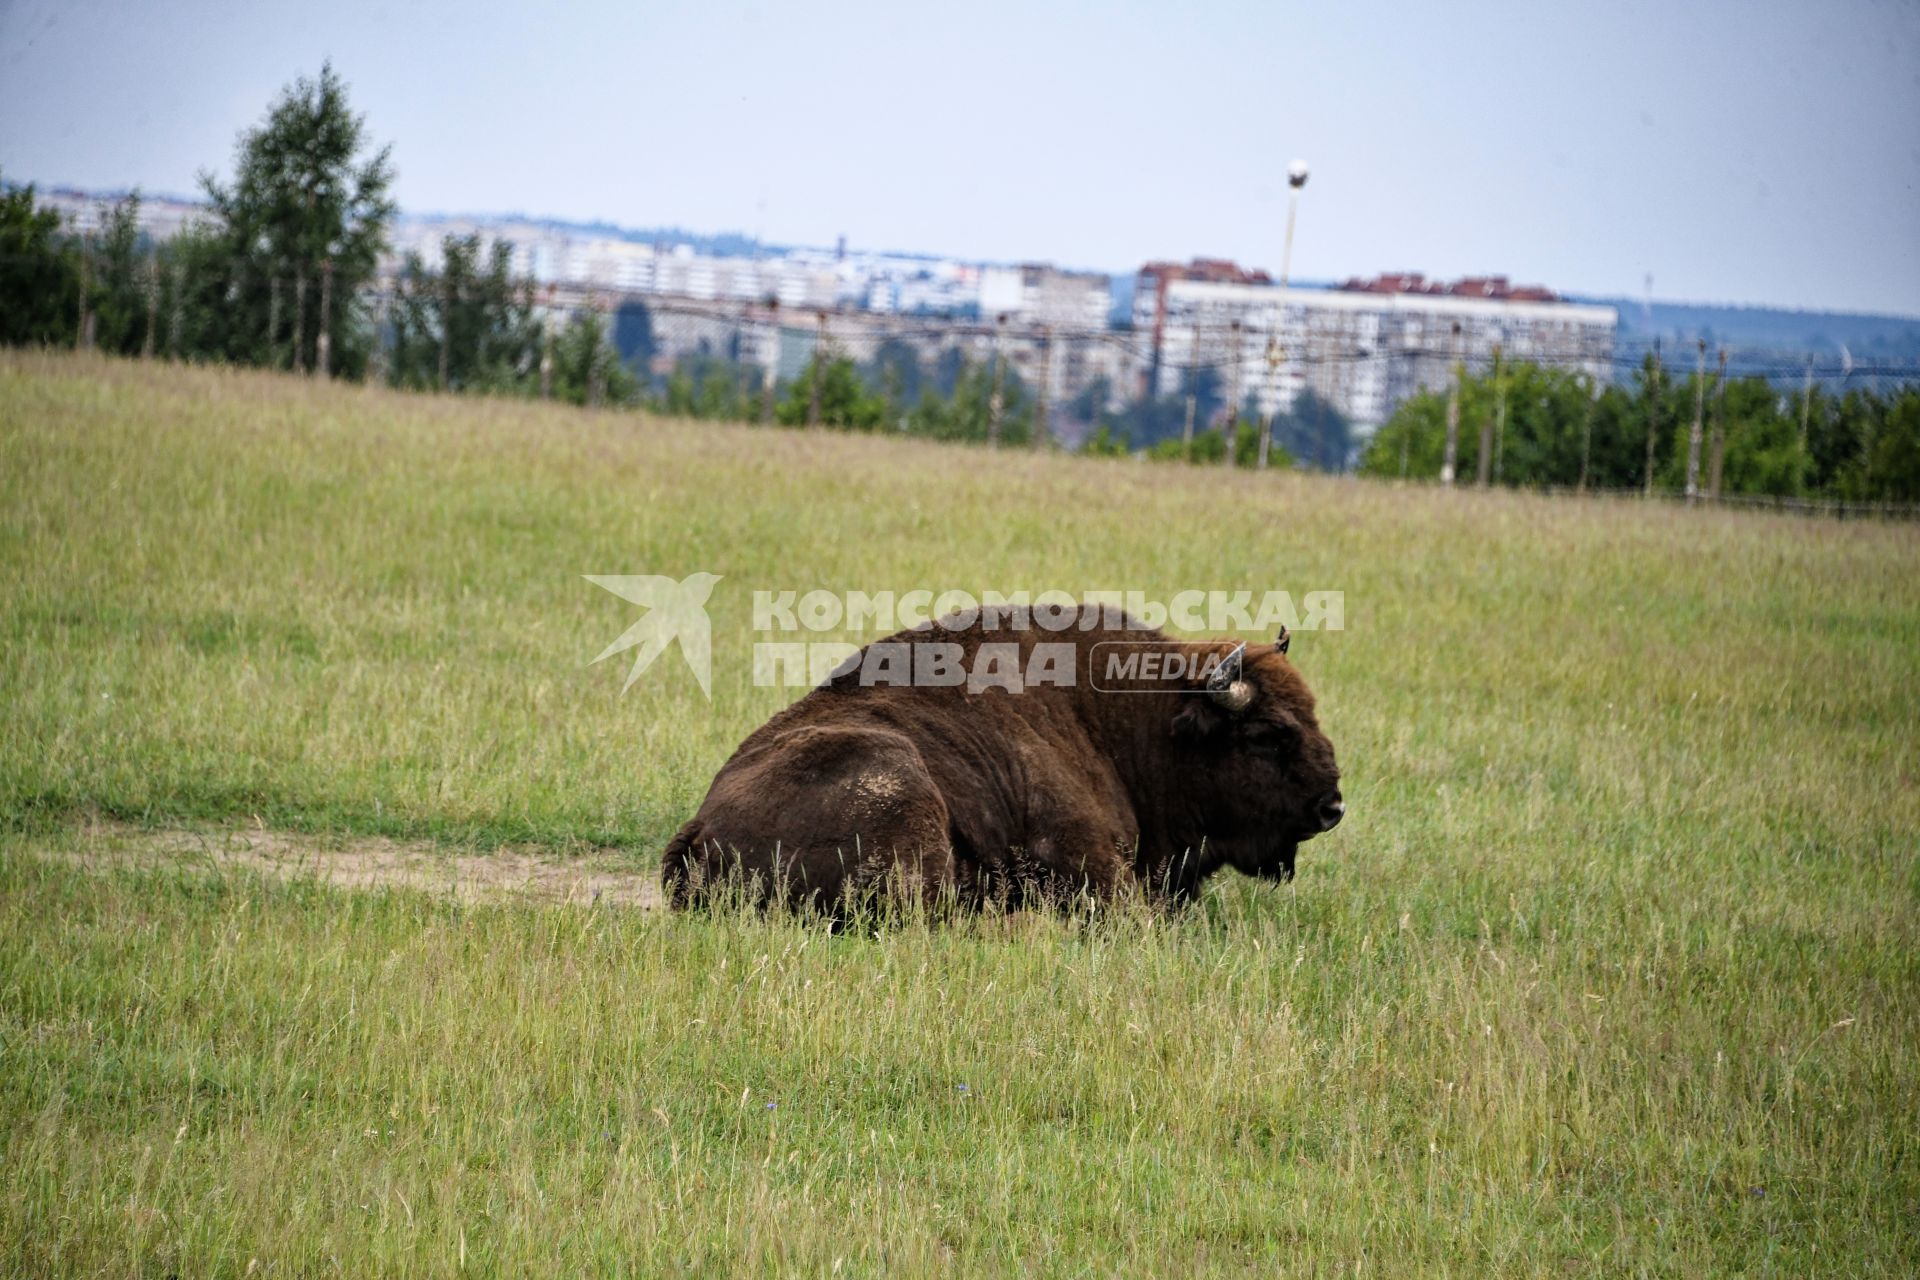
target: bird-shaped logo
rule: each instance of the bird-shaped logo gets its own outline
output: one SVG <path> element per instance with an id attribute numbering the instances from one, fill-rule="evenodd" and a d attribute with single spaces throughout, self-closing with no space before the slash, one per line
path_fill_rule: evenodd
<path id="1" fill-rule="evenodd" d="M 676 640 L 703 693 L 710 698 L 711 628 L 705 605 L 720 576 L 699 571 L 678 582 L 668 577 L 651 575 L 585 575 L 588 580 L 648 611 L 593 660 L 593 664 L 636 646 L 640 647 L 621 692 L 630 688 L 670 643 Z"/>

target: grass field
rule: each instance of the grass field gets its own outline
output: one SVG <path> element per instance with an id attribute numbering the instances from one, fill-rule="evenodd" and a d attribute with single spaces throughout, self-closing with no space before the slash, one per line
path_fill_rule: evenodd
<path id="1" fill-rule="evenodd" d="M 313 385 L 278 377 L 14 353 L 0 369 L 0 1270 L 10 1274 L 920 1274 L 1914 1274 L 1920 1245 L 1920 529 L 1001 453 Z M 793 694 L 751 683 L 752 589 L 1276 588 L 1344 591 L 1347 629 L 1294 641 L 1345 770 L 1346 825 L 1306 847 L 1290 888 L 1223 877 L 1198 910 L 828 935 L 793 920 L 675 915 L 542 897 L 486 901 L 90 855 L 159 831 L 303 833 L 322 850 L 379 839 L 629 865 L 643 877 L 736 742 Z M 587 664 L 637 613 L 582 574 L 716 572 L 712 704 L 673 655 L 622 696 L 623 663 Z"/>

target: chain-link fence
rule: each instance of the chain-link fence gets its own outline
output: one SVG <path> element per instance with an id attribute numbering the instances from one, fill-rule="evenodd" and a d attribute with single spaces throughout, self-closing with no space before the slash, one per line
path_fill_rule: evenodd
<path id="1" fill-rule="evenodd" d="M 1017 311 L 993 315 L 914 314 L 537 283 L 516 275 L 511 254 L 474 236 L 449 241 L 430 270 L 416 258 L 349 282 L 332 265 L 262 262 L 209 234 L 152 241 L 105 217 L 97 229 L 45 249 L 0 251 L 12 308 L 34 311 L 38 328 L 11 340 L 94 347 L 129 355 L 224 362 L 389 382 L 399 387 L 555 397 L 583 404 L 631 404 L 682 417 L 832 426 L 1006 445 L 1032 444 L 1254 466 L 1287 464 L 1592 492 L 1632 489 L 1846 514 L 1902 511 L 1920 483 L 1919 369 L 1909 364 L 1694 346 L 1690 351 L 1584 330 L 1501 324 L 1468 345 L 1437 330 L 1340 321 L 1326 324 L 1308 290 L 1232 314 L 1199 310 L 1138 330 Z"/>

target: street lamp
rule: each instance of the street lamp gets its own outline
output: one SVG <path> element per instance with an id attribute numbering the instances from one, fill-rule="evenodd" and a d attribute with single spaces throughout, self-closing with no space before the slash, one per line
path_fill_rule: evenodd
<path id="1" fill-rule="evenodd" d="M 1286 311 L 1284 295 L 1290 276 L 1290 262 L 1299 193 L 1307 181 L 1309 170 L 1305 160 L 1295 159 L 1288 166 L 1289 206 L 1280 279 L 1281 297 L 1280 323 L 1284 331 Z M 1260 444 L 1258 464 L 1263 469 L 1267 464 L 1274 417 L 1278 414 L 1281 385 L 1280 371 L 1286 359 L 1286 350 L 1275 340 L 1270 338 L 1268 347 L 1269 383 L 1275 398 L 1273 410 L 1269 413 Z M 1286 399 L 1291 413 L 1293 398 L 1289 395 Z"/>
<path id="2" fill-rule="evenodd" d="M 1282 289 L 1287 286 L 1290 276 L 1290 260 L 1299 193 L 1306 183 L 1309 175 L 1307 163 L 1303 160 L 1295 159 L 1288 167 L 1288 179 L 1290 190 L 1288 215 L 1280 282 Z"/>

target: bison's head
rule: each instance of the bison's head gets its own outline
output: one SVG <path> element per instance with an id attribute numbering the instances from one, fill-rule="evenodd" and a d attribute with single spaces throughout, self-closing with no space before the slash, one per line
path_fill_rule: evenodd
<path id="1" fill-rule="evenodd" d="M 1219 660 L 1201 667 L 1207 674 L 1182 696 L 1184 704 L 1172 719 L 1177 745 L 1189 764 L 1179 772 L 1194 784 L 1184 803 L 1204 833 L 1205 843 L 1239 871 L 1279 882 L 1292 878 L 1298 844 L 1335 827 L 1345 815 L 1334 749 L 1316 721 L 1314 696 L 1286 656 L 1289 642 L 1284 632 L 1277 644 L 1257 647 L 1218 645 Z"/>

